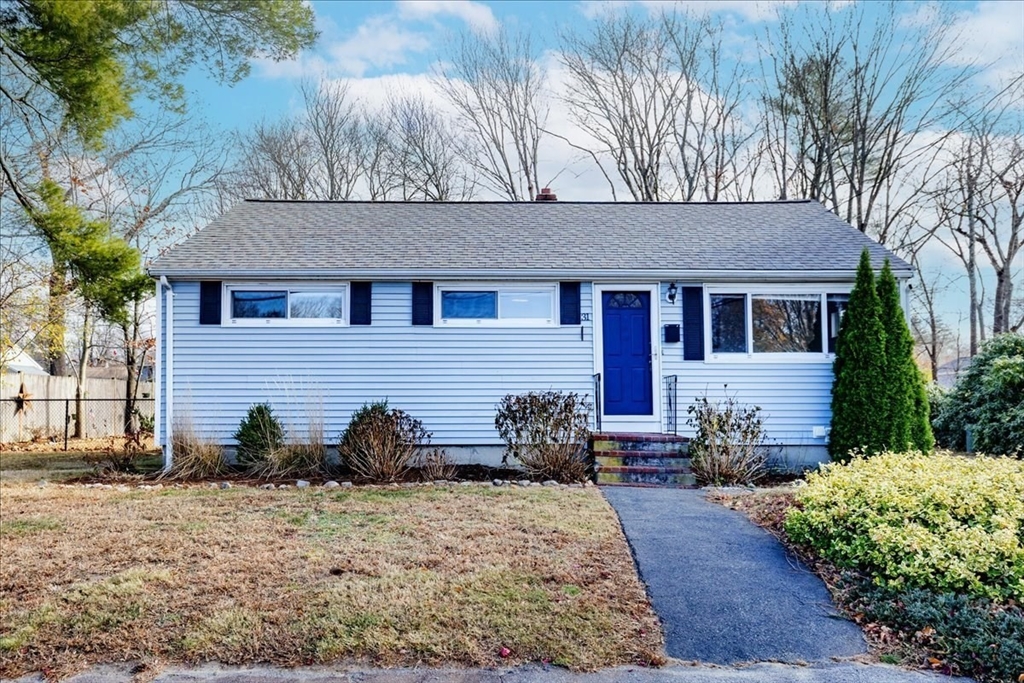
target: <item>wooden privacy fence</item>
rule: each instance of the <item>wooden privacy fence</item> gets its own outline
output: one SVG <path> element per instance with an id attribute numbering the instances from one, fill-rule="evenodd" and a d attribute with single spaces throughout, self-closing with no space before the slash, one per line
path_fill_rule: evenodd
<path id="1" fill-rule="evenodd" d="M 75 432 L 75 378 L 8 373 L 0 379 L 0 443 L 14 443 L 35 440 L 64 440 Z M 82 405 L 82 436 L 86 438 L 99 438 L 122 435 L 124 431 L 125 381 L 120 379 L 105 379 L 89 378 L 85 382 Z M 153 386 L 151 382 L 142 382 L 139 386 L 135 408 L 143 423 L 151 421 L 154 414 Z"/>

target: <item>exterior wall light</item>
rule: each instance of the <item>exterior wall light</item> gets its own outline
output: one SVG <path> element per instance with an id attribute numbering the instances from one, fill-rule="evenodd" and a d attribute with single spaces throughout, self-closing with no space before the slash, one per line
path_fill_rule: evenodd
<path id="1" fill-rule="evenodd" d="M 678 290 L 677 285 L 674 281 L 669 285 L 666 296 L 666 299 L 669 304 L 675 304 L 677 297 Z"/>

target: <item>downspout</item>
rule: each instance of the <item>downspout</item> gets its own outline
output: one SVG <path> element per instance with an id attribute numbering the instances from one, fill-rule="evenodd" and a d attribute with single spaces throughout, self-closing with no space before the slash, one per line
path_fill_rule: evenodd
<path id="1" fill-rule="evenodd" d="M 163 323 L 162 310 L 162 283 L 158 281 L 155 299 L 156 321 L 155 331 L 154 378 L 155 394 L 154 427 L 153 431 L 154 443 L 158 447 L 162 445 L 161 432 L 162 422 L 161 417 L 163 397 L 161 392 L 162 346 L 163 341 L 162 328 Z"/>
<path id="2" fill-rule="evenodd" d="M 173 465 L 173 349 L 173 307 L 174 293 L 165 276 L 161 276 L 160 287 L 164 292 L 166 297 L 166 304 L 164 308 L 166 336 L 166 358 L 165 369 L 167 380 L 165 389 L 165 408 L 166 418 L 164 427 L 165 437 L 164 460 L 164 472 L 169 471 Z"/>

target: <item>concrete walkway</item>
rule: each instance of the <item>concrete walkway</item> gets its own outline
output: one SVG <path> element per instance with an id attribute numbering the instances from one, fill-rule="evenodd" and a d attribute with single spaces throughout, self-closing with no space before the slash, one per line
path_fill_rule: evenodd
<path id="1" fill-rule="evenodd" d="M 656 611 L 664 626 L 667 654 L 672 658 L 724 665 L 762 661 L 787 662 L 819 662 L 866 653 L 867 647 L 860 629 L 837 612 L 823 583 L 785 550 L 773 537 L 748 521 L 742 514 L 706 501 L 701 490 L 608 487 L 603 492 L 617 512 Z"/>
<path id="2" fill-rule="evenodd" d="M 956 683 L 971 683 L 969 679 L 944 677 L 936 674 L 908 671 L 887 665 L 842 662 L 807 666 L 762 663 L 743 668 L 674 665 L 659 669 L 620 667 L 584 674 L 574 674 L 558 668 L 533 665 L 503 669 L 368 669 L 356 667 L 304 667 L 293 669 L 266 667 L 230 667 L 211 664 L 194 668 L 166 667 L 154 675 L 143 673 L 145 680 L 157 683 L 528 683 L 535 681 L 546 683 Z M 131 683 L 134 679 L 129 665 L 97 667 L 68 679 L 63 683 Z M 18 678 L 15 683 L 45 683 L 41 675 Z"/>

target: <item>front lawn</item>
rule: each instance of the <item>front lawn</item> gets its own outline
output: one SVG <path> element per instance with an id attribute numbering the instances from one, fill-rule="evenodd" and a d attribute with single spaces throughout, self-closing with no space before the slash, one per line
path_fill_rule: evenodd
<path id="1" fill-rule="evenodd" d="M 307 664 L 355 658 L 381 665 L 442 664 L 488 665 L 546 660 L 575 669 L 662 661 L 662 636 L 612 509 L 595 489 L 500 488 L 478 485 L 443 487 L 262 490 L 248 487 L 212 488 L 113 489 L 9 484 L 1 485 L 0 566 L 0 676 L 44 669 L 56 677 L 105 661 Z"/>

